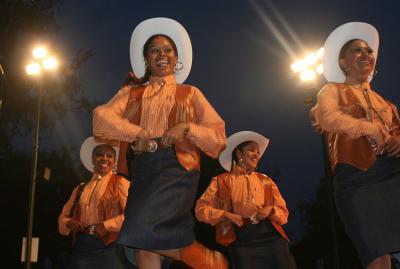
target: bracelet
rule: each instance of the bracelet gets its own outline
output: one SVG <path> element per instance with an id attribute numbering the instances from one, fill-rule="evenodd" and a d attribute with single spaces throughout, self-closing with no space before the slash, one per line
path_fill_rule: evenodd
<path id="1" fill-rule="evenodd" d="M 186 122 L 187 126 L 186 129 L 185 127 L 183 134 L 185 138 L 188 133 L 190 129 L 190 125 L 187 123 Z"/>

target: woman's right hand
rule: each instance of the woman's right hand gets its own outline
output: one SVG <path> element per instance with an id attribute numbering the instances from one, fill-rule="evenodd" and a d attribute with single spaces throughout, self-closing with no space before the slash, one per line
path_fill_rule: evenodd
<path id="1" fill-rule="evenodd" d="M 400 135 L 395 135 L 386 140 L 386 143 L 384 148 L 384 152 L 390 157 L 400 157 Z"/>
<path id="2" fill-rule="evenodd" d="M 85 227 L 85 225 L 81 222 L 77 220 L 73 219 L 70 219 L 67 223 L 66 225 L 68 229 L 69 229 L 73 232 L 79 232 L 79 231 L 84 229 Z"/>
<path id="3" fill-rule="evenodd" d="M 379 128 L 375 135 L 371 137 L 370 138 L 371 145 L 373 149 L 375 154 L 382 154 L 383 151 L 385 146 L 385 141 L 388 136 L 389 136 L 387 132 L 382 126 L 378 125 Z"/>
<path id="4" fill-rule="evenodd" d="M 228 219 L 234 224 L 239 227 L 242 227 L 243 225 L 243 221 L 241 216 L 227 211 L 224 211 L 224 217 L 226 217 Z"/>
<path id="5" fill-rule="evenodd" d="M 148 131 L 145 129 L 141 129 L 137 135 L 136 137 L 137 139 L 134 145 L 134 150 L 138 152 L 140 152 L 147 151 L 148 147 L 148 143 L 149 135 Z"/>

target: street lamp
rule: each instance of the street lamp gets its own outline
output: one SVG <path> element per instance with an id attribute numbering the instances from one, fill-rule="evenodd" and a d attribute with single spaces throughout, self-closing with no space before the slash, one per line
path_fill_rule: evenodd
<path id="1" fill-rule="evenodd" d="M 312 81 L 316 79 L 317 75 L 318 74 L 322 74 L 323 70 L 322 63 L 321 65 L 321 61 L 323 54 L 323 49 L 321 46 L 321 48 L 314 52 L 310 53 L 303 58 L 299 60 L 298 60 L 291 65 L 291 68 L 294 73 L 299 73 L 300 75 L 300 80 L 304 82 Z"/>
<path id="2" fill-rule="evenodd" d="M 33 147 L 33 154 L 31 172 L 29 208 L 28 215 L 28 220 L 26 240 L 25 263 L 25 268 L 30 269 L 31 260 L 32 242 L 33 219 L 34 211 L 35 196 L 36 186 L 37 164 L 38 154 L 39 136 L 40 122 L 41 106 L 42 90 L 42 75 L 43 71 L 51 70 L 55 70 L 58 66 L 56 58 L 49 56 L 47 50 L 43 47 L 36 47 L 32 52 L 33 57 L 32 62 L 26 65 L 26 71 L 27 75 L 38 78 L 38 95 L 36 107 L 35 128 Z"/>
<path id="3" fill-rule="evenodd" d="M 315 93 L 316 95 L 318 89 L 316 80 L 319 75 L 323 74 L 323 66 L 321 61 L 323 56 L 324 50 L 323 46 L 321 48 L 314 52 L 307 55 L 303 58 L 295 62 L 291 66 L 291 68 L 294 73 L 298 73 L 301 81 L 305 83 L 314 83 Z M 329 205 L 332 235 L 332 246 L 334 257 L 334 268 L 340 268 L 340 261 L 338 251 L 337 239 L 336 232 L 335 209 L 333 197 L 333 176 L 330 164 L 328 153 L 328 149 L 324 134 L 321 134 L 321 138 L 323 155 L 325 176 L 327 183 L 329 195 Z M 315 98 L 314 92 L 311 96 L 307 97 L 304 103 L 308 106 L 312 106 L 314 102 Z"/>

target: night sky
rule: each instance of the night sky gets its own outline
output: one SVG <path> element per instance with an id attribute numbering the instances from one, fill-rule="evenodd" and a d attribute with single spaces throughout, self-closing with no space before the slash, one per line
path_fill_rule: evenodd
<path id="1" fill-rule="evenodd" d="M 319 136 L 313 132 L 308 119 L 308 108 L 302 103 L 311 92 L 312 85 L 301 84 L 290 68 L 295 56 L 320 48 L 331 31 L 341 24 L 352 21 L 364 21 L 372 24 L 379 30 L 381 42 L 377 67 L 379 72 L 373 83 L 373 88 L 399 106 L 400 102 L 396 81 L 398 74 L 400 17 L 398 13 L 400 3 L 396 1 L 249 1 L 220 0 L 186 1 L 93 1 L 68 0 L 64 2 L 56 20 L 62 28 L 58 37 L 58 50 L 62 57 L 68 58 L 81 48 L 93 50 L 94 55 L 84 66 L 80 75 L 85 93 L 95 105 L 107 102 L 118 90 L 127 72 L 131 70 L 129 55 L 129 44 L 133 28 L 143 20 L 153 17 L 168 17 L 179 21 L 187 30 L 191 38 L 193 49 L 193 64 L 191 73 L 185 83 L 197 86 L 205 95 L 226 122 L 227 135 L 242 130 L 254 130 L 270 138 L 270 144 L 260 166 L 279 173 L 275 179 L 292 213 L 287 228 L 292 239 L 300 239 L 303 228 L 299 224 L 299 214 L 295 210 L 300 200 L 314 198 L 316 185 L 323 174 L 321 144 Z M 79 147 L 85 137 L 91 135 L 91 120 L 73 114 L 58 126 L 57 138 L 62 138 L 62 144 L 75 145 L 77 156 Z M 326 82 L 321 78 L 318 88 Z"/>

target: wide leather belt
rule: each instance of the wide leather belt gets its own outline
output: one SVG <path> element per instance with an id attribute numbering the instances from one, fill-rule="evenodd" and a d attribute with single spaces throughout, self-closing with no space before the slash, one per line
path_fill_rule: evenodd
<path id="1" fill-rule="evenodd" d="M 258 224 L 262 221 L 260 220 L 259 219 L 255 217 L 250 217 L 252 218 L 243 218 L 242 220 L 244 225 L 253 224 Z"/>
<path id="2" fill-rule="evenodd" d="M 96 227 L 96 225 L 90 225 L 79 231 L 80 233 L 94 235 L 94 231 Z"/>
<path id="3" fill-rule="evenodd" d="M 153 138 L 155 139 L 151 139 L 147 140 L 147 147 L 146 145 L 145 149 L 139 150 L 138 151 L 136 147 L 137 141 L 133 142 L 130 146 L 134 154 L 139 154 L 143 152 L 156 152 L 157 150 L 164 149 L 169 147 L 171 146 L 166 146 L 161 143 L 161 138 Z"/>

